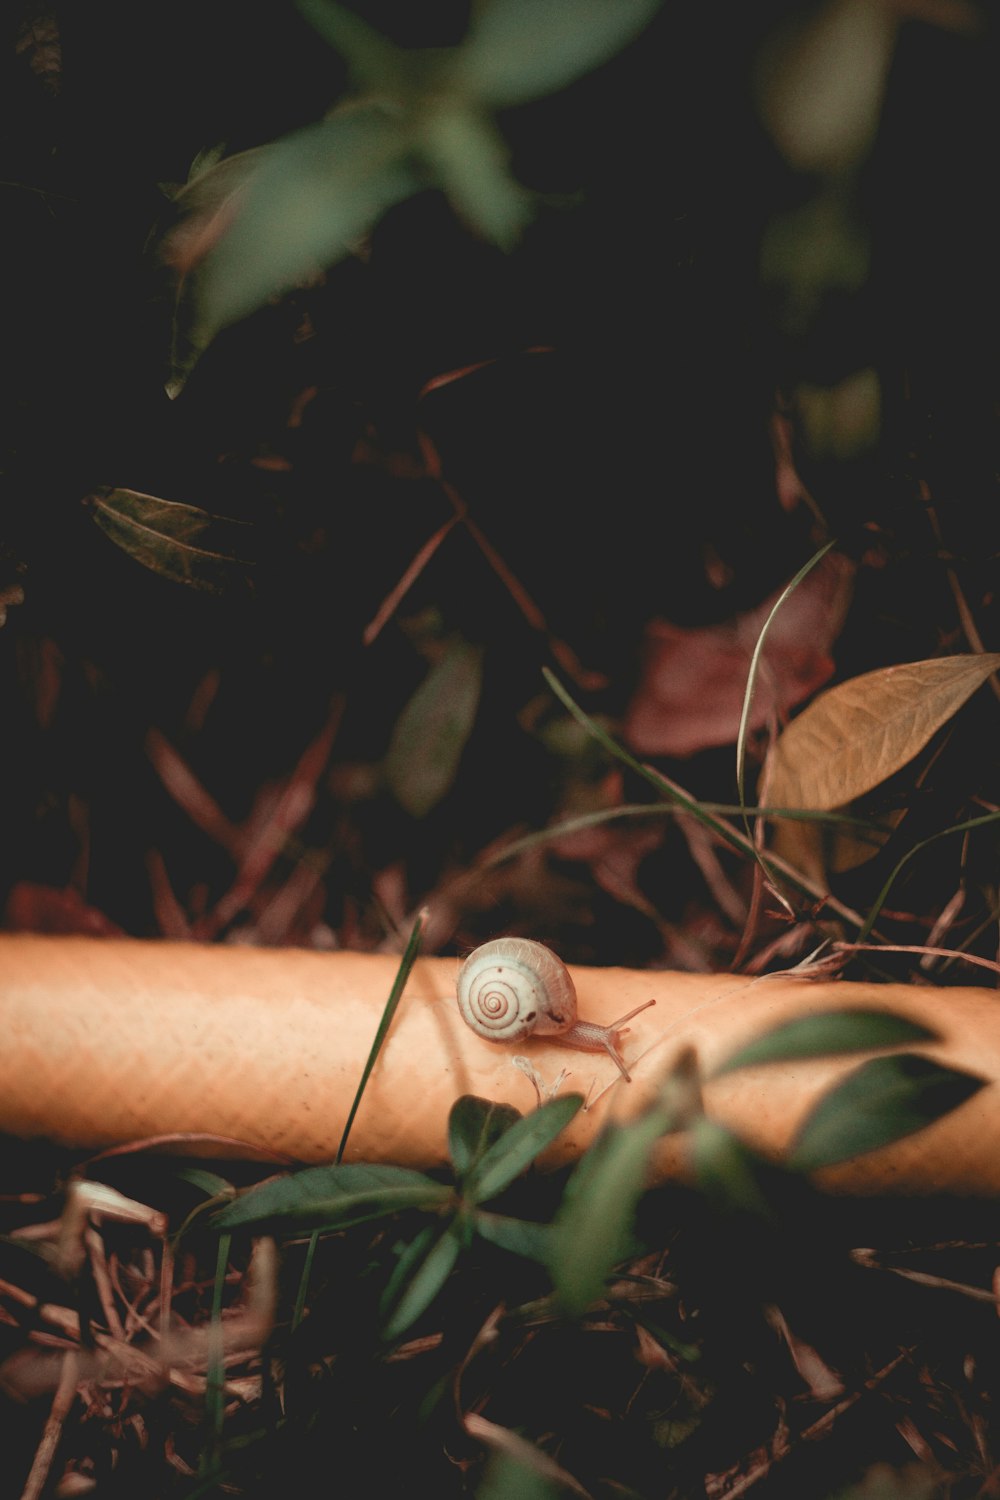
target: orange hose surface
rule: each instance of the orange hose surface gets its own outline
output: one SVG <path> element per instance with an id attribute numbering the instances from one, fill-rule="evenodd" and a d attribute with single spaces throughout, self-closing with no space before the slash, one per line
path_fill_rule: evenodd
<path id="1" fill-rule="evenodd" d="M 196 945 L 153 941 L 0 935 L 0 1132 L 73 1146 L 102 1147 L 180 1131 L 237 1139 L 246 1155 L 286 1155 L 307 1163 L 332 1160 L 399 963 L 393 956 Z M 525 1056 L 546 1085 L 569 1068 L 567 1087 L 589 1095 L 589 1104 L 544 1158 L 551 1166 L 579 1155 L 609 1115 L 625 1116 L 638 1109 L 684 1046 L 694 1045 L 706 1070 L 747 1039 L 793 1015 L 849 1007 L 881 1008 L 903 1014 L 938 1030 L 943 1041 L 920 1050 L 985 1078 L 990 1085 L 943 1119 L 908 1138 L 820 1174 L 824 1185 L 840 1191 L 993 1194 L 1000 1182 L 1000 995 L 978 987 L 942 989 L 573 967 L 581 1018 L 606 1024 L 651 996 L 658 1002 L 632 1022 L 623 1046 L 634 1082 L 623 1082 L 611 1059 L 534 1040 L 504 1047 L 480 1039 L 460 1021 L 454 991 L 457 959 L 419 959 L 355 1119 L 346 1158 L 425 1167 L 445 1162 L 447 1114 L 458 1095 L 471 1093 L 531 1110 L 536 1090 L 512 1059 Z M 758 1067 L 717 1080 L 706 1089 L 707 1108 L 758 1148 L 779 1156 L 819 1093 L 859 1064 L 856 1056 Z M 684 1171 L 683 1146 L 675 1136 L 664 1141 L 655 1165 L 662 1178 Z"/>

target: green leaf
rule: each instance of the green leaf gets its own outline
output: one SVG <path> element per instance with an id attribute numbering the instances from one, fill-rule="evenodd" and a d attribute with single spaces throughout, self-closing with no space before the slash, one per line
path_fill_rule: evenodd
<path id="1" fill-rule="evenodd" d="M 592 1145 L 572 1175 L 551 1232 L 549 1269 L 562 1309 L 572 1316 L 581 1314 L 604 1293 L 606 1280 L 615 1264 L 624 1259 L 633 1247 L 632 1231 L 636 1205 L 646 1183 L 650 1150 L 661 1129 L 653 1133 L 631 1127 L 609 1127 Z"/>
<path id="2" fill-rule="evenodd" d="M 774 1062 L 860 1051 L 937 1040 L 937 1034 L 923 1025 L 888 1011 L 857 1009 L 845 1009 L 797 1017 L 758 1036 L 725 1059 L 713 1072 L 716 1077 L 747 1067 Z"/>
<path id="3" fill-rule="evenodd" d="M 209 1198 L 220 1197 L 237 1192 L 234 1185 L 217 1173 L 195 1166 L 182 1165 L 175 1168 L 172 1175 L 178 1179 L 186 1182 L 200 1190 Z"/>
<path id="4" fill-rule="evenodd" d="M 550 1225 L 477 1210 L 473 1220 L 475 1230 L 482 1238 L 504 1250 L 544 1265 L 548 1263 L 552 1230 Z"/>
<path id="5" fill-rule="evenodd" d="M 561 1308 L 572 1316 L 581 1314 L 604 1293 L 605 1282 L 612 1269 L 632 1249 L 633 1224 L 637 1202 L 646 1184 L 652 1149 L 661 1136 L 675 1127 L 676 1076 L 670 1075 L 658 1100 L 629 1125 L 608 1125 L 585 1154 L 571 1176 L 552 1228 L 550 1270 Z"/>
<path id="6" fill-rule="evenodd" d="M 482 678 L 482 654 L 478 648 L 457 640 L 432 668 L 404 708 L 397 721 L 383 767 L 386 782 L 399 804 L 414 817 L 423 817 L 439 803 L 451 787 L 478 708 Z"/>
<path id="7" fill-rule="evenodd" d="M 427 1250 L 418 1266 L 412 1272 L 395 1306 L 384 1320 L 383 1335 L 385 1339 L 392 1340 L 404 1333 L 431 1304 L 447 1280 L 463 1247 L 463 1227 L 454 1222 L 446 1228 Z M 410 1271 L 409 1259 L 405 1270 Z"/>
<path id="8" fill-rule="evenodd" d="M 495 107 L 517 104 L 555 92 L 607 60 L 638 35 L 660 8 L 661 0 L 487 0 L 480 4 L 449 76 L 454 89 Z"/>
<path id="9" fill-rule="evenodd" d="M 495 1102 L 472 1095 L 464 1095 L 457 1099 L 450 1110 L 448 1124 L 449 1152 L 456 1176 L 461 1178 L 467 1175 L 489 1148 L 493 1146 L 509 1128 L 522 1118 L 521 1112 L 512 1106 Z"/>
<path id="10" fill-rule="evenodd" d="M 961 1071 L 948 1068 L 927 1057 L 914 1054 L 899 1054 L 870 1060 L 856 1069 L 820 1099 L 799 1129 L 789 1155 L 789 1165 L 801 1171 L 812 1171 L 871 1151 L 917 1131 L 958 1107 L 981 1089 L 985 1080 Z"/>
<path id="11" fill-rule="evenodd" d="M 404 1242 L 392 1247 L 397 1259 L 379 1299 L 379 1317 L 383 1323 L 396 1307 L 415 1271 L 422 1263 L 442 1232 L 442 1225 L 431 1222 L 424 1225 L 408 1243 Z"/>
<path id="12" fill-rule="evenodd" d="M 765 1165 L 761 1159 L 720 1122 L 704 1116 L 694 1123 L 689 1136 L 690 1161 L 698 1184 L 708 1199 L 726 1209 L 741 1209 L 766 1218 L 771 1208 L 760 1176 Z"/>
<path id="13" fill-rule="evenodd" d="M 343 258 L 370 230 L 384 211 L 413 192 L 416 179 L 405 165 L 406 135 L 399 123 L 375 104 L 349 108 L 274 143 L 242 190 L 234 220 L 205 259 L 198 276 L 199 335 L 203 347 L 219 329 L 248 315 L 271 299 L 308 280 Z"/>
<path id="14" fill-rule="evenodd" d="M 342 1160 L 353 1123 L 367 1084 L 401 1000 L 407 982 L 418 954 L 428 914 L 426 906 L 418 912 L 398 968 L 360 1079 L 339 1143 L 336 1159 L 338 1166 Z"/>
<path id="15" fill-rule="evenodd" d="M 802 434 L 810 455 L 820 458 L 833 458 L 841 462 L 857 456 L 874 445 L 879 433 L 882 408 L 882 393 L 878 375 L 874 367 L 866 367 L 855 372 L 832 387 L 803 382 L 794 387 L 793 398 Z"/>
<path id="16" fill-rule="evenodd" d="M 248 1191 L 212 1217 L 213 1228 L 226 1229 L 291 1220 L 297 1228 L 318 1226 L 334 1228 L 410 1208 L 437 1210 L 452 1197 L 451 1189 L 414 1170 L 390 1165 L 349 1164 L 312 1167 L 280 1179 L 268 1181 Z"/>
<path id="17" fill-rule="evenodd" d="M 457 214 L 484 237 L 505 250 L 513 249 L 532 214 L 530 197 L 508 171 L 508 152 L 505 142 L 490 120 L 470 105 L 451 103 L 426 110 L 420 130 L 421 144 L 436 177 Z"/>
<path id="18" fill-rule="evenodd" d="M 172 581 L 209 592 L 224 593 L 235 587 L 249 588 L 246 571 L 256 564 L 245 554 L 253 528 L 250 523 L 217 516 L 190 505 L 123 488 L 115 488 L 96 492 L 92 497 L 95 521 L 116 545 L 148 569 Z"/>
<path id="19" fill-rule="evenodd" d="M 792 166 L 803 172 L 844 173 L 866 156 L 877 129 L 886 81 L 893 55 L 900 18 L 894 6 L 865 0 L 837 0 L 820 6 L 811 6 L 778 32 L 763 51 L 760 85 L 760 104 L 763 118 L 778 146 Z"/>
<path id="20" fill-rule="evenodd" d="M 561 1500 L 568 1491 L 558 1478 L 548 1478 L 547 1470 L 553 1463 L 539 1451 L 537 1460 L 520 1452 L 529 1445 L 516 1434 L 510 1432 L 509 1437 L 517 1441 L 510 1446 L 519 1451 L 497 1451 L 492 1454 L 482 1482 L 476 1492 L 476 1500 Z"/>
<path id="21" fill-rule="evenodd" d="M 504 1190 L 547 1147 L 575 1116 L 583 1104 L 582 1095 L 566 1094 L 549 1101 L 511 1126 L 485 1153 L 466 1179 L 464 1186 L 465 1197 L 471 1203 L 485 1202 Z"/>
<path id="22" fill-rule="evenodd" d="M 764 285 L 779 292 L 777 315 L 783 331 L 789 336 L 803 337 L 831 293 L 857 292 L 868 279 L 871 250 L 867 228 L 858 220 L 855 206 L 835 181 L 796 209 L 773 213 L 763 233 L 760 255 L 760 273 Z"/>
<path id="23" fill-rule="evenodd" d="M 397 93 L 400 89 L 403 60 L 397 48 L 353 11 L 330 0 L 296 0 L 298 9 L 319 35 L 346 59 L 357 84 L 367 91 Z"/>

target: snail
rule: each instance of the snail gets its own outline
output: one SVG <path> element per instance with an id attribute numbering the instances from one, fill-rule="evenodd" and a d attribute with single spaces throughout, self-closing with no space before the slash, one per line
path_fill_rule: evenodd
<path id="1" fill-rule="evenodd" d="M 542 1036 L 559 1045 L 595 1052 L 607 1051 L 626 1081 L 631 1081 L 617 1041 L 626 1022 L 656 1003 L 650 999 L 608 1026 L 577 1019 L 576 989 L 565 964 L 545 945 L 529 939 L 508 937 L 492 940 L 476 948 L 462 964 L 457 979 L 458 1004 L 464 1020 L 480 1036 L 492 1042 L 515 1042 L 531 1035 Z"/>

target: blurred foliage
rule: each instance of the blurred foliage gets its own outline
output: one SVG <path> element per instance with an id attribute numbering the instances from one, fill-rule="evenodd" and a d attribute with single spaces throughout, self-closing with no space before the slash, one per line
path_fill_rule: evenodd
<path id="1" fill-rule="evenodd" d="M 381 1338 L 392 1343 L 422 1318 L 477 1235 L 506 1252 L 545 1264 L 550 1275 L 557 1315 L 579 1319 L 607 1295 L 615 1267 L 646 1251 L 635 1234 L 640 1201 L 654 1175 L 653 1158 L 662 1137 L 683 1133 L 695 1178 L 715 1205 L 729 1212 L 771 1213 L 766 1173 L 777 1169 L 703 1111 L 697 1056 L 684 1050 L 634 1119 L 605 1124 L 570 1173 L 550 1223 L 535 1222 L 483 1207 L 502 1197 L 571 1123 L 585 1101 L 573 1092 L 549 1100 L 527 1116 L 483 1097 L 461 1096 L 451 1108 L 447 1130 L 454 1186 L 412 1169 L 380 1164 L 341 1164 L 313 1167 L 267 1180 L 216 1207 L 210 1221 L 217 1232 L 252 1229 L 259 1233 L 332 1232 L 409 1211 L 410 1218 L 399 1223 L 403 1240 L 393 1243 L 380 1306 Z M 803 1175 L 890 1144 L 933 1123 L 975 1095 L 984 1081 L 920 1055 L 900 1052 L 869 1059 L 834 1083 L 812 1105 L 787 1153 L 787 1170 Z M 900 1017 L 866 1011 L 833 1011 L 788 1022 L 743 1047 L 715 1070 L 715 1076 L 765 1064 L 864 1051 L 935 1039 L 927 1029 Z"/>
<path id="2" fill-rule="evenodd" d="M 472 229 L 505 250 L 514 248 L 530 215 L 530 200 L 507 169 L 507 147 L 490 114 L 492 107 L 522 104 L 566 86 L 613 54 L 653 17 L 662 0 L 533 0 L 483 0 L 474 13 L 465 39 L 457 49 L 399 49 L 335 0 L 300 0 L 300 9 L 326 41 L 344 55 L 359 93 L 333 106 L 326 119 L 257 153 L 244 155 L 235 188 L 231 165 L 225 158 L 193 180 L 198 206 L 196 222 L 185 221 L 165 254 L 195 276 L 193 324 L 171 373 L 168 391 L 177 396 L 195 358 L 218 331 L 309 276 L 330 267 L 366 238 L 387 209 L 423 188 L 438 186 Z"/>

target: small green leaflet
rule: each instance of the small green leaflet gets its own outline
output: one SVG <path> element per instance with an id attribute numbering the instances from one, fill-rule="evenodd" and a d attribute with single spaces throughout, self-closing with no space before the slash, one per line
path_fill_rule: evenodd
<path id="1" fill-rule="evenodd" d="M 472 1095 L 463 1095 L 456 1100 L 449 1113 L 448 1128 L 449 1153 L 456 1176 L 460 1179 L 466 1177 L 473 1167 L 501 1136 L 522 1118 L 520 1111 L 509 1105 L 494 1102 Z"/>
<path id="2" fill-rule="evenodd" d="M 583 1097 L 577 1094 L 568 1094 L 549 1101 L 508 1128 L 484 1154 L 465 1180 L 463 1193 L 470 1203 L 485 1202 L 501 1192 L 515 1180 L 573 1119 L 583 1104 Z"/>
<path id="3" fill-rule="evenodd" d="M 473 1219 L 475 1231 L 482 1238 L 504 1250 L 544 1265 L 548 1263 L 552 1230 L 551 1225 L 477 1210 Z"/>
<path id="4" fill-rule="evenodd" d="M 424 1231 L 404 1253 L 383 1299 L 383 1338 L 393 1340 L 405 1332 L 430 1305 L 447 1280 L 464 1245 L 464 1228 L 460 1222 L 453 1222 L 435 1235 L 433 1229 Z"/>

